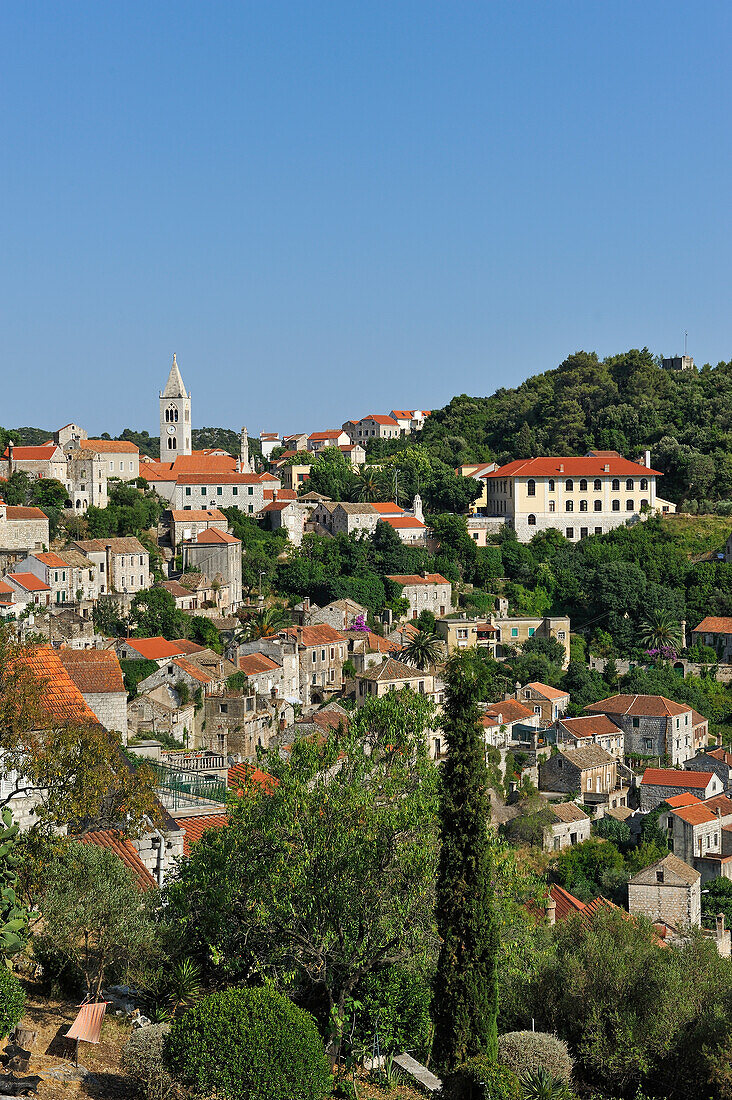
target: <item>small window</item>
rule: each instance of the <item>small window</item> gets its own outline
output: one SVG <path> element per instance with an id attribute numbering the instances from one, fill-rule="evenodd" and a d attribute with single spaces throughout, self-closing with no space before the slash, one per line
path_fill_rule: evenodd
<path id="1" fill-rule="evenodd" d="M 588 485 L 587 480 L 585 479 L 581 479 L 580 481 L 579 488 L 581 492 L 583 492 L 587 491 Z"/>
<path id="2" fill-rule="evenodd" d="M 536 518 L 535 514 L 529 514 L 527 519 L 528 525 L 532 526 L 536 525 Z M 474 536 L 477 538 L 477 534 Z"/>
<path id="3" fill-rule="evenodd" d="M 587 537 L 588 533 L 588 528 L 586 527 L 581 527 L 580 532 L 580 538 L 582 539 Z"/>
<path id="4" fill-rule="evenodd" d="M 600 491 L 602 488 L 602 483 L 600 478 L 595 478 L 593 483 L 593 487 L 594 491 Z"/>
<path id="5" fill-rule="evenodd" d="M 568 492 L 572 492 L 574 487 L 572 479 L 566 479 L 565 484 L 565 490 Z"/>
<path id="6" fill-rule="evenodd" d="M 588 509 L 588 503 L 586 499 L 584 499 L 580 501 L 580 511 L 585 513 Z"/>
<path id="7" fill-rule="evenodd" d="M 553 513 L 554 511 L 555 513 L 555 503 L 553 500 L 549 502 L 549 512 Z"/>
<path id="8" fill-rule="evenodd" d="M 602 501 L 600 500 L 595 500 L 593 505 L 594 511 L 598 512 L 602 511 Z"/>
<path id="9" fill-rule="evenodd" d="M 639 728 L 640 722 L 640 721 L 639 717 L 632 717 L 632 724 L 633 728 Z"/>
<path id="10" fill-rule="evenodd" d="M 634 502 L 631 498 L 626 501 L 626 511 L 630 512 L 634 511 Z"/>
<path id="11" fill-rule="evenodd" d="M 619 491 L 620 489 L 620 483 L 619 479 L 616 478 L 612 480 L 612 491 Z"/>
<path id="12" fill-rule="evenodd" d="M 200 492 L 202 497 L 207 495 L 207 488 L 206 486 L 202 486 Z"/>
<path id="13" fill-rule="evenodd" d="M 223 488 L 220 486 L 218 486 L 217 489 L 217 494 L 218 496 L 222 496 L 223 494 Z"/>
<path id="14" fill-rule="evenodd" d="M 185 495 L 190 497 L 192 492 L 191 487 L 186 487 L 185 491 Z"/>
<path id="15" fill-rule="evenodd" d="M 249 486 L 251 487 L 248 487 L 248 495 L 251 496 L 253 495 L 253 487 Z"/>
<path id="16" fill-rule="evenodd" d="M 232 494 L 233 496 L 237 496 L 238 494 L 238 488 L 237 486 L 233 486 L 232 490 Z"/>
<path id="17" fill-rule="evenodd" d="M 602 533 L 602 527 L 600 526 L 596 526 L 595 529 L 595 535 L 601 535 Z"/>
<path id="18" fill-rule="evenodd" d="M 512 627 L 511 630 L 511 637 L 518 637 L 519 632 L 517 627 Z"/>
<path id="19" fill-rule="evenodd" d="M 555 483 L 554 479 L 549 479 L 548 484 L 548 491 L 550 492 L 554 492 L 555 490 Z"/>
<path id="20" fill-rule="evenodd" d="M 565 506 L 566 512 L 573 512 L 573 501 L 571 500 L 567 500 Z"/>
<path id="21" fill-rule="evenodd" d="M 646 508 L 649 506 L 649 501 L 645 498 L 641 500 L 641 509 Z"/>
<path id="22" fill-rule="evenodd" d="M 536 484 L 534 479 L 529 479 L 527 483 L 527 494 L 532 497 L 536 495 Z"/>
<path id="23" fill-rule="evenodd" d="M 632 478 L 628 478 L 627 480 L 626 478 L 626 491 L 633 491 L 634 487 L 634 482 Z"/>
<path id="24" fill-rule="evenodd" d="M 620 502 L 617 500 L 613 500 L 612 503 L 612 511 L 615 512 L 619 512 L 620 510 Z"/>
<path id="25" fill-rule="evenodd" d="M 663 869 L 656 871 L 656 879 L 657 883 L 664 883 L 664 873 Z"/>
<path id="26" fill-rule="evenodd" d="M 648 491 L 648 479 L 643 477 L 640 481 L 640 485 L 639 487 L 641 491 Z"/>
<path id="27" fill-rule="evenodd" d="M 220 713 L 223 714 L 227 714 L 228 712 L 228 704 L 226 704 L 222 703 L 221 705 L 220 703 Z"/>
<path id="28" fill-rule="evenodd" d="M 570 540 L 574 538 L 574 527 L 567 527 L 565 531 L 566 538 Z"/>

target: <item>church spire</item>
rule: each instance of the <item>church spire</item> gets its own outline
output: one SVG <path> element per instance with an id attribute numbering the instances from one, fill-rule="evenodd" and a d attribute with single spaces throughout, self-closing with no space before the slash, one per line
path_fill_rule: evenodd
<path id="1" fill-rule="evenodd" d="M 169 375 L 165 388 L 161 394 L 162 398 L 182 398 L 188 397 L 176 359 L 176 354 L 174 353 Z"/>

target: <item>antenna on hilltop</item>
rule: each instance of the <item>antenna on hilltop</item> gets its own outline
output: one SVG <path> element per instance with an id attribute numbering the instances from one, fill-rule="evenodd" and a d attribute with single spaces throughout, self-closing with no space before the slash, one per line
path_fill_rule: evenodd
<path id="1" fill-rule="evenodd" d="M 687 354 L 687 341 L 688 333 L 685 329 L 684 338 L 684 356 L 688 355 Z"/>

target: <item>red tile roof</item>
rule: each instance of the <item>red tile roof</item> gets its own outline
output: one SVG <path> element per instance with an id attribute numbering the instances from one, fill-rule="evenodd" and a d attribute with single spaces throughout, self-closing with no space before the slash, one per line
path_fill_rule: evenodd
<path id="1" fill-rule="evenodd" d="M 521 703 L 515 700 L 505 700 L 490 705 L 481 717 L 480 722 L 484 727 L 490 727 L 502 724 L 510 724 L 534 717 L 533 712 Z"/>
<path id="2" fill-rule="evenodd" d="M 569 697 L 569 693 L 563 690 L 538 682 L 530 682 L 524 687 L 529 687 L 538 694 L 545 696 L 548 700 L 561 700 Z"/>
<path id="3" fill-rule="evenodd" d="M 208 528 L 198 533 L 196 537 L 197 542 L 203 544 L 239 544 L 240 540 L 226 531 L 222 531 L 215 528 Z"/>
<path id="4" fill-rule="evenodd" d="M 398 423 L 390 416 L 379 414 L 370 414 L 362 418 L 362 422 L 368 420 L 380 425 L 399 427 Z"/>
<path id="5" fill-rule="evenodd" d="M 59 568 L 68 568 L 67 562 L 58 555 L 53 552 L 47 552 L 43 553 L 33 553 L 33 557 L 37 560 L 50 567 Z"/>
<path id="6" fill-rule="evenodd" d="M 679 818 L 692 825 L 696 825 L 714 822 L 717 816 L 709 809 L 703 801 L 697 804 L 674 808 L 672 812 L 674 816 Z"/>
<path id="7" fill-rule="evenodd" d="M 707 616 L 693 629 L 692 633 L 700 632 L 713 633 L 727 633 L 732 634 L 732 617 L 723 617 Z"/>
<path id="8" fill-rule="evenodd" d="M 224 814 L 209 814 L 176 818 L 176 823 L 183 828 L 185 834 L 183 846 L 185 855 L 189 857 L 191 844 L 200 840 L 205 831 L 223 828 L 228 822 L 228 815 Z"/>
<path id="9" fill-rule="evenodd" d="M 248 763 L 244 762 L 235 765 L 228 769 L 227 778 L 227 784 L 230 789 L 239 789 L 248 786 L 257 786 L 266 791 L 278 783 L 277 779 Z"/>
<path id="10" fill-rule="evenodd" d="M 227 519 L 223 512 L 217 509 L 190 509 L 188 510 L 171 510 L 171 516 L 175 522 L 190 522 L 197 521 L 199 522 L 211 520 L 218 521 L 227 524 Z"/>
<path id="11" fill-rule="evenodd" d="M 85 834 L 79 838 L 82 843 L 95 845 L 113 851 L 121 860 L 131 874 L 140 889 L 145 890 L 157 887 L 157 882 L 141 860 L 138 852 L 131 841 L 115 830 L 97 830 Z"/>
<path id="12" fill-rule="evenodd" d="M 720 794 L 708 799 L 703 803 L 706 807 L 715 811 L 719 809 L 722 815 L 725 816 L 732 814 L 732 799 L 728 796 L 724 794 Z"/>
<path id="13" fill-rule="evenodd" d="M 46 646 L 39 646 L 23 654 L 20 660 L 31 672 L 34 678 L 43 685 L 41 705 L 50 724 L 73 722 L 99 724 L 96 716 L 85 701 L 82 694 L 61 661 L 58 651 Z"/>
<path id="14" fill-rule="evenodd" d="M 248 676 L 252 676 L 260 673 L 272 671 L 280 667 L 276 662 L 264 654 L 258 653 L 252 653 L 239 657 L 239 668 Z"/>
<path id="15" fill-rule="evenodd" d="M 640 783 L 648 786 L 653 785 L 672 787 L 699 789 L 705 789 L 715 773 L 709 772 L 690 771 L 671 769 L 662 769 L 646 768 Z"/>
<path id="16" fill-rule="evenodd" d="M 312 433 L 307 437 L 309 441 L 313 441 L 313 442 L 337 438 L 343 434 L 345 434 L 341 428 L 337 430 L 330 430 Z"/>
<path id="17" fill-rule="evenodd" d="M 451 583 L 439 573 L 429 573 L 425 576 L 417 574 L 411 575 L 387 575 L 387 578 L 402 586 L 413 585 L 442 584 L 446 584 Z"/>
<path id="18" fill-rule="evenodd" d="M 15 573 L 13 574 L 7 574 L 9 578 L 28 591 L 50 591 L 49 586 L 31 573 Z"/>
<path id="19" fill-rule="evenodd" d="M 666 804 L 672 808 L 678 808 L 698 804 L 702 804 L 700 799 L 696 796 L 690 793 L 681 793 L 669 797 L 665 799 Z"/>
<path id="20" fill-rule="evenodd" d="M 589 705 L 583 708 L 587 711 L 611 714 L 638 716 L 663 717 L 675 716 L 689 712 L 691 708 L 687 705 L 678 703 L 659 695 L 643 695 L 618 694 Z"/>
<path id="21" fill-rule="evenodd" d="M 24 506 L 14 506 L 8 505 L 6 511 L 8 520 L 21 520 L 28 519 L 43 520 L 47 521 L 47 516 L 40 508 Z"/>
<path id="22" fill-rule="evenodd" d="M 414 517 L 410 516 L 400 516 L 396 517 L 382 517 L 379 522 L 384 522 L 396 529 L 426 529 L 426 525 L 421 521 Z"/>
<path id="23" fill-rule="evenodd" d="M 402 513 L 405 511 L 394 502 L 388 502 L 380 503 L 372 502 L 372 507 L 378 512 L 382 514 Z"/>
<path id="24" fill-rule="evenodd" d="M 318 624 L 313 626 L 293 627 L 286 628 L 281 633 L 293 638 L 306 647 L 331 644 L 331 643 L 347 641 L 347 637 L 339 631 L 327 624 Z"/>
<path id="25" fill-rule="evenodd" d="M 127 638 L 123 641 L 128 647 L 135 650 L 143 657 L 149 660 L 162 660 L 180 655 L 182 651 L 177 643 L 169 641 L 161 636 L 147 638 Z"/>
<path id="26" fill-rule="evenodd" d="M 561 726 L 573 736 L 581 738 L 608 735 L 622 735 L 622 730 L 605 715 L 600 715 L 574 718 L 561 718 Z"/>
<path id="27" fill-rule="evenodd" d="M 38 446 L 14 446 L 13 452 L 15 460 L 36 460 L 49 459 L 57 449 L 56 445 L 51 443 Z M 9 458 L 9 451 L 7 447 L 3 454 L 3 458 Z"/>
<path id="28" fill-rule="evenodd" d="M 196 643 L 189 639 L 174 639 L 172 644 L 174 644 L 177 648 L 179 653 L 184 654 L 193 654 L 201 652 L 206 648 Z"/>
<path id="29" fill-rule="evenodd" d="M 115 650 L 59 648 L 58 655 L 63 665 L 82 694 L 93 694 L 126 693 L 122 672 Z"/>
<path id="30" fill-rule="evenodd" d="M 194 679 L 201 683 L 206 684 L 213 682 L 216 678 L 212 675 L 203 671 L 189 661 L 182 657 L 173 658 L 173 664 L 175 665 Z"/>
<path id="31" fill-rule="evenodd" d="M 107 440 L 101 439 L 86 439 L 80 441 L 80 449 L 85 450 L 94 451 L 100 453 L 122 453 L 139 454 L 139 447 L 130 441 Z"/>
<path id="32" fill-rule="evenodd" d="M 516 476 L 525 477 L 589 477 L 604 476 L 640 477 L 648 474 L 662 476 L 661 472 L 623 458 L 608 456 L 598 457 L 543 457 L 515 460 L 484 476 L 488 478 L 497 479 Z"/>
<path id="33" fill-rule="evenodd" d="M 176 485 L 204 486 L 229 485 L 247 485 L 260 484 L 262 479 L 259 475 L 248 473 L 240 473 L 232 471 L 221 471 L 208 474 L 195 472 L 181 474 L 176 476 Z"/>

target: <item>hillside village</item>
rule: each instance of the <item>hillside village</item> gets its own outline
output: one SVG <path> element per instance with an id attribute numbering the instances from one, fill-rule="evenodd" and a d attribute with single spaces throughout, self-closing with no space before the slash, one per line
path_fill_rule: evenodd
<path id="1" fill-rule="evenodd" d="M 429 1010 L 440 940 L 434 923 L 440 785 L 449 781 L 460 682 L 472 684 L 467 723 L 477 737 L 501 943 L 497 975 L 500 1039 L 534 1029 L 557 1035 L 579 1096 L 726 1096 L 732 968 L 732 521 L 725 509 L 701 514 L 684 492 L 666 488 L 666 443 L 619 450 L 595 445 L 597 432 L 563 454 L 539 453 L 527 422 L 528 453 L 467 459 L 463 439 L 450 466 L 437 427 L 447 410 L 392 409 L 309 431 L 239 431 L 236 448 L 195 447 L 194 396 L 175 357 L 158 395 L 160 438 L 144 451 L 131 439 L 93 438 L 74 422 L 29 445 L 19 432 L 0 428 L 0 762 L 0 802 L 14 847 L 13 902 L 32 913 L 10 957 L 29 990 L 51 989 L 68 1003 L 78 996 L 151 1028 L 178 1017 L 207 991 L 250 985 L 256 972 L 308 1007 L 330 1038 L 331 1064 L 356 1087 L 392 1088 L 381 1054 L 400 1057 L 400 1087 L 433 1090 L 440 1065 L 440 1023 Z M 600 949 L 645 959 L 659 1005 L 674 994 L 677 969 L 695 964 L 711 1018 L 726 1020 L 707 1047 L 693 1030 L 696 1009 L 684 1005 L 663 1040 L 621 1017 L 590 977 Z M 74 939 L 60 898 L 77 890 L 85 874 L 123 892 L 135 932 L 92 961 Z M 383 783 L 414 816 L 400 820 L 414 865 L 374 867 L 356 821 L 374 821 L 373 846 L 387 827 L 373 793 Z M 295 936 L 278 893 L 337 912 L 372 906 L 373 940 L 303 914 Z M 579 1033 L 567 960 L 573 936 L 588 1014 Z M 646 1011 L 637 976 L 620 974 L 615 992 L 636 1016 Z M 36 1049 L 12 1066 L 45 1073 L 51 1062 Z M 674 1077 L 678 1044 L 691 1044 L 690 1075 Z M 259 899 L 261 924 L 243 913 L 244 897 Z M 608 1010 L 602 1026 L 589 1020 L 593 998 Z M 330 822 L 322 836 L 309 817 L 314 808 Z M 671 360 L 653 366 L 660 378 L 679 369 Z M 174 997 L 168 973 L 187 977 Z M 308 863 L 286 866 L 293 846 Z M 628 1059 L 606 1052 L 619 1043 Z"/>

